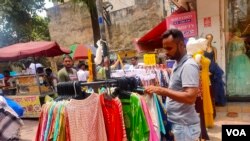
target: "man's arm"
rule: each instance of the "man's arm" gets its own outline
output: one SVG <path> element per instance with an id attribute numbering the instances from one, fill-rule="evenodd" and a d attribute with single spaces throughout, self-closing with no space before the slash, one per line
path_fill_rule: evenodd
<path id="1" fill-rule="evenodd" d="M 154 86 L 148 86 L 147 88 L 146 86 L 145 92 L 150 94 L 155 93 L 157 93 L 159 95 L 166 96 L 176 101 L 187 104 L 194 104 L 198 93 L 198 88 L 194 87 L 187 87 L 182 90 L 184 91 L 177 91 L 166 88 Z"/>

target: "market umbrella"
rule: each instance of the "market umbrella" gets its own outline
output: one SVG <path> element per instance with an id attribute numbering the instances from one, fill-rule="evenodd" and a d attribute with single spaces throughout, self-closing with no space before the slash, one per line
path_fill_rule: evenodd
<path id="1" fill-rule="evenodd" d="M 28 57 L 51 57 L 60 55 L 65 54 L 69 54 L 70 52 L 71 51 L 65 48 L 61 48 L 56 42 L 52 41 L 38 41 L 36 42 L 19 43 L 15 44 L 1 48 L 0 49 L 0 62 L 10 61 L 14 61 Z"/>
<path id="2" fill-rule="evenodd" d="M 74 60 L 83 59 L 88 59 L 88 47 L 82 44 L 76 45 L 77 44 L 70 46 L 70 49 L 72 53 L 70 55 Z"/>

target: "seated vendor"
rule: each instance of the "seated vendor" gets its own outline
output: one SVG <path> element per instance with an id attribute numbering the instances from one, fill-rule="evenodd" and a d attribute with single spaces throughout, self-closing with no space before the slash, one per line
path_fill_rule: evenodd
<path id="1" fill-rule="evenodd" d="M 48 82 L 48 86 L 49 84 L 54 90 L 56 86 L 56 83 L 60 82 L 59 81 L 57 77 L 52 71 L 50 68 L 46 68 L 45 71 L 46 74 L 45 75 L 46 81 Z"/>

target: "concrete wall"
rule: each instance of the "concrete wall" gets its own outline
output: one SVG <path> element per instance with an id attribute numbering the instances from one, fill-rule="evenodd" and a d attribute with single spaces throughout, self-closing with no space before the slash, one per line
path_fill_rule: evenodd
<path id="1" fill-rule="evenodd" d="M 138 38 L 142 36 L 159 23 L 160 23 L 163 18 L 163 9 L 158 7 L 163 7 L 163 0 L 130 0 L 125 2 L 128 3 L 128 6 L 121 6 L 125 1 L 120 1 L 120 3 L 115 3 L 114 6 L 116 6 L 110 14 L 112 22 L 112 25 L 106 28 L 107 38 L 110 45 L 110 50 L 130 49 L 135 50 L 132 42 L 134 38 Z M 49 27 L 51 39 L 57 41 L 61 45 L 67 47 L 75 43 L 93 44 L 93 37 L 92 26 L 91 22 L 90 15 L 85 5 L 79 6 L 74 7 L 74 4 L 67 2 L 68 3 L 58 5 L 48 10 L 48 16 L 50 19 Z M 111 2 L 113 0 L 107 0 Z"/>
<path id="2" fill-rule="evenodd" d="M 58 42 L 61 45 L 65 47 L 69 47 L 71 45 L 76 43 L 93 44 L 93 36 L 91 20 L 90 15 L 87 9 L 86 5 L 80 5 L 82 6 L 71 4 L 73 3 L 68 2 L 68 3 L 58 5 L 53 7 L 49 9 L 47 13 L 50 20 L 49 24 L 49 28 L 51 39 Z"/>
<path id="3" fill-rule="evenodd" d="M 108 38 L 109 36 L 110 49 L 112 50 L 127 49 L 134 49 L 134 47 L 132 43 L 133 39 L 138 38 L 142 36 L 159 23 L 160 23 L 163 18 L 163 14 L 161 9 L 158 7 L 162 7 L 162 0 L 135 0 L 135 5 L 133 6 L 127 7 L 126 9 L 122 9 L 110 12 L 112 24 L 113 25 L 108 28 L 109 32 Z"/>

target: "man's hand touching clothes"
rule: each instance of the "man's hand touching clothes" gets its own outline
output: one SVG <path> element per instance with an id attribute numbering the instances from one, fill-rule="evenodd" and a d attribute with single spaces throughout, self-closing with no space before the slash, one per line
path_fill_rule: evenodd
<path id="1" fill-rule="evenodd" d="M 152 95 L 154 93 L 159 94 L 159 93 L 161 89 L 161 87 L 157 86 L 149 85 L 151 86 L 147 86 L 144 91 L 145 91 L 145 93 Z"/>

